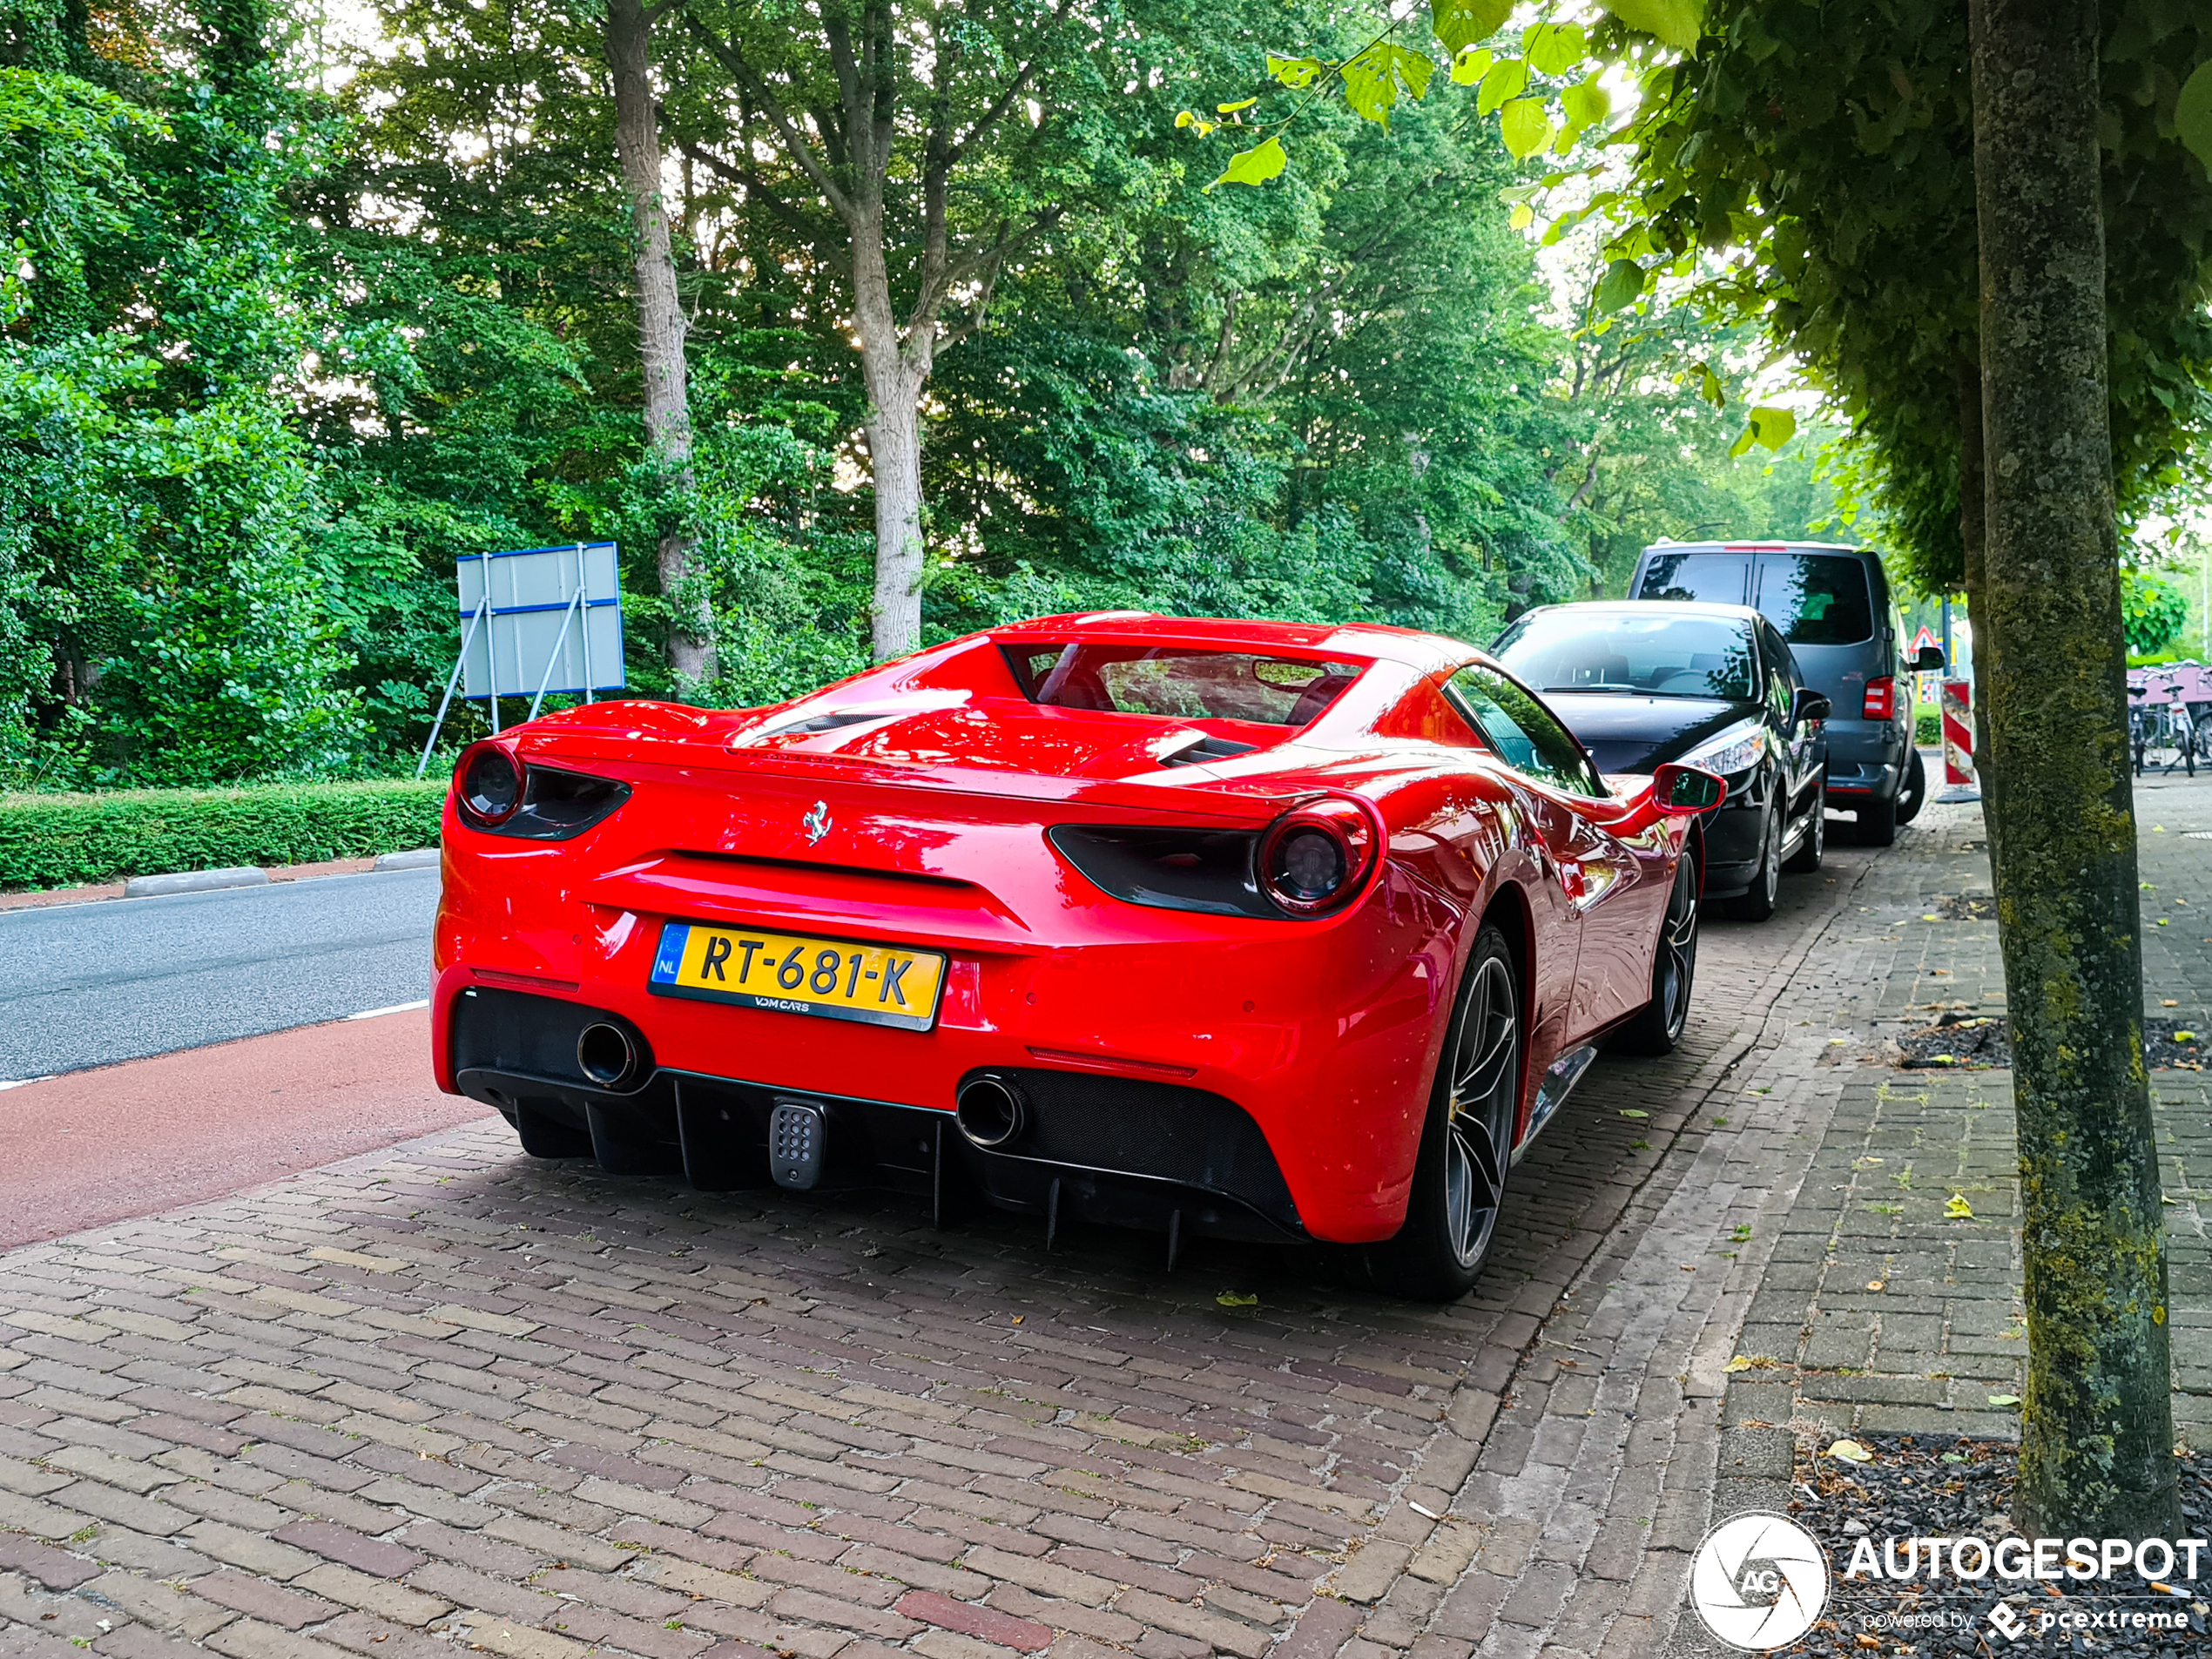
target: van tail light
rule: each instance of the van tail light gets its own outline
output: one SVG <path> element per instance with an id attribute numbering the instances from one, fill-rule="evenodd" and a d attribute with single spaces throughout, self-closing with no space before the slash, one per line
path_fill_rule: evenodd
<path id="1" fill-rule="evenodd" d="M 1885 676 L 1869 679 L 1865 685 L 1862 718 L 1870 721 L 1888 721 L 1894 718 L 1896 711 L 1896 681 L 1894 677 Z"/>

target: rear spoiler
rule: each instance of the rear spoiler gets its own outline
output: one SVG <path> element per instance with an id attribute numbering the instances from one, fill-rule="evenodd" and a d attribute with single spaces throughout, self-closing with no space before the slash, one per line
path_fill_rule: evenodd
<path id="1" fill-rule="evenodd" d="M 1199 782 L 1190 768 L 1145 779 L 1082 779 L 959 765 L 908 766 L 837 755 L 732 748 L 718 732 L 712 738 L 658 732 L 641 760 L 641 744 L 630 732 L 588 729 L 531 732 L 520 745 L 529 759 L 600 771 L 631 782 L 659 781 L 695 787 L 722 773 L 735 781 L 746 777 L 787 781 L 799 789 L 824 786 L 943 798 L 948 795 L 1127 812 L 1147 819 L 1164 818 L 1211 822 L 1225 827 L 1263 826 L 1298 802 L 1328 792 L 1313 786 L 1267 787 L 1254 780 Z"/>

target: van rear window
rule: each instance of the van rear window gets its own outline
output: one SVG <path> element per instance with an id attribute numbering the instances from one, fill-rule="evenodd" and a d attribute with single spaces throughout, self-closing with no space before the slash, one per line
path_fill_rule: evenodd
<path id="1" fill-rule="evenodd" d="M 1004 647 L 1017 680 L 1031 701 L 1047 706 L 1190 718 L 1216 718 L 1300 728 L 1317 718 L 1356 678 L 1365 664 L 1345 662 L 1298 660 L 1252 653 L 1175 647 L 1149 647 L 1084 642 Z"/>
<path id="2" fill-rule="evenodd" d="M 1792 645 L 1844 645 L 1866 641 L 1875 631 L 1865 564 L 1856 556 L 1804 552 L 1769 552 L 1758 555 L 1757 606 Z"/>
<path id="3" fill-rule="evenodd" d="M 1744 605 L 1749 584 L 1750 557 L 1743 552 L 1662 553 L 1650 558 L 1635 598 Z"/>

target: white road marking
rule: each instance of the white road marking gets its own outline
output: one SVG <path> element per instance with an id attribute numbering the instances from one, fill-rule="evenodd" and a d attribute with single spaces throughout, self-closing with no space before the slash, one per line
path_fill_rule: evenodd
<path id="1" fill-rule="evenodd" d="M 348 1021 L 360 1021 L 393 1014 L 426 1008 L 428 1005 L 428 998 L 355 1013 L 343 1017 Z"/>
<path id="2" fill-rule="evenodd" d="M 0 1080 L 0 1090 L 10 1089 L 39 1082 L 51 1080 L 52 1074 L 44 1076 L 12 1080 Z"/>

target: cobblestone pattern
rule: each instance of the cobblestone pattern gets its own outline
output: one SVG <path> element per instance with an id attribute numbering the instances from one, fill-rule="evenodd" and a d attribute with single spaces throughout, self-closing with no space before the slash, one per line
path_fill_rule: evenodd
<path id="1" fill-rule="evenodd" d="M 2020 1394 L 2026 1359 L 2015 1125 L 2009 1071 L 1889 1071 L 1871 1065 L 1847 1072 L 1839 1103 L 1746 1319 L 1740 1351 L 1756 1365 L 1730 1388 L 1730 1424 L 1791 1423 L 1806 1434 L 1829 1437 L 1855 1429 L 2016 1435 L 2017 1416 L 1989 1398 Z M 1887 914 L 1911 918 L 1885 930 L 1855 929 L 1858 943 L 1891 956 L 1867 980 L 1878 994 L 1848 1006 L 1848 1016 L 1912 1006 L 1924 1024 L 1932 1007 L 2002 1006 L 2002 972 L 1993 922 L 1927 921 L 1912 908 L 1958 893 L 1986 894 L 1990 885 L 1978 808 L 1930 806 L 1925 829 L 1882 870 L 1878 898 L 1855 900 L 1847 920 Z M 2165 1069 L 2151 1073 L 2168 1217 L 2177 1429 L 2196 1444 L 2212 1444 L 2212 1244 L 2204 1224 L 2212 1202 L 2212 1103 L 2200 1073 Z M 2186 1019 L 2212 999 L 2212 940 L 2173 929 L 2195 910 L 2212 926 L 2212 843 L 2181 833 L 2212 820 L 2212 783 L 2175 778 L 2140 785 L 2148 1012 Z M 1972 1215 L 1951 1213 L 1956 1197 Z"/>
<path id="2" fill-rule="evenodd" d="M 2014 1122 L 2009 1072 L 1885 1073 L 1870 1069 L 1850 1075 L 1799 1203 L 1793 1208 L 1738 1341 L 1754 1369 L 1732 1392 L 1731 1409 L 1831 1437 L 1857 1429 L 2013 1436 L 2017 1417 L 1989 1397 L 2020 1394 L 2026 1359 Z M 2212 1445 L 2212 1258 L 2204 1219 L 2212 1204 L 2212 1105 L 2203 1084 L 2188 1073 L 2153 1073 L 2166 1196 L 2177 1426 L 2194 1445 Z"/>
<path id="3" fill-rule="evenodd" d="M 1123 1649 L 1146 1659 L 1318 1659 L 1420 1649 L 1424 1659 L 1527 1649 L 1557 1622 L 1593 1558 L 1611 1565 L 1577 1613 L 1593 1649 L 1629 1591 L 1642 1532 L 1600 1535 L 1615 1510 L 1655 1511 L 1679 1426 L 1701 1433 L 1678 1375 L 1723 1301 L 1723 1273 L 1698 1248 L 1733 1202 L 1703 1178 L 1736 1142 L 1696 1113 L 1757 1033 L 1745 1011 L 1765 1009 L 1867 860 L 1800 883 L 1776 922 L 1710 933 L 1691 1040 L 1664 1062 L 1604 1062 L 1518 1172 L 1483 1292 L 1452 1310 L 1407 1306 L 1366 1287 L 1356 1256 L 1203 1246 L 1170 1278 L 1155 1240 L 1082 1232 L 1057 1252 L 999 1217 L 937 1235 L 893 1201 L 830 1197 L 747 1201 L 523 1159 L 502 1128 L 477 1125 L 173 1217 L 132 1223 L 0 1258 L 0 1653 L 68 1659 L 71 1643 L 113 1659 L 336 1659 L 342 1652 L 429 1659 L 457 1644 L 531 1659 L 576 1659 L 595 1649 L 655 1659 L 878 1659 L 891 1649 L 940 1659 Z"/>
<path id="4" fill-rule="evenodd" d="M 1939 907 L 1946 898 L 1990 895 L 1991 881 L 1979 806 L 1932 805 L 1898 846 L 1902 855 L 1884 871 L 1878 892 L 1862 894 L 1851 914 L 1865 925 L 1853 930 L 1854 942 L 1896 948 L 1891 968 L 1853 1000 L 1849 1011 L 1860 1019 L 1927 1023 L 1935 1009 L 1960 1006 L 2002 1011 L 2005 989 L 1993 920 L 1959 921 L 1944 917 Z M 2145 778 L 2135 786 L 2142 898 L 2145 1007 L 2148 1015 L 2212 1022 L 2212 940 L 2197 929 L 2212 924 L 2212 839 L 2197 839 L 2198 831 L 2212 837 L 2212 768 L 2199 777 Z"/>

